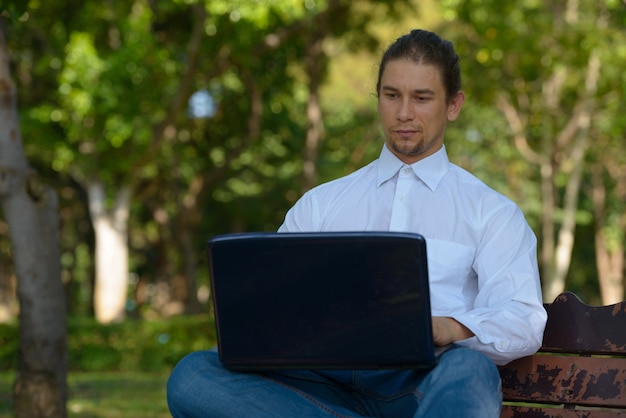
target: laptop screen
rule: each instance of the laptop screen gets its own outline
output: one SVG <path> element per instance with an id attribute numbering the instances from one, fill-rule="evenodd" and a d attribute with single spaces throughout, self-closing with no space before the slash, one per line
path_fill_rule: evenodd
<path id="1" fill-rule="evenodd" d="M 389 232 L 347 232 L 343 233 L 255 233 L 222 235 L 209 240 L 208 247 L 213 301 L 220 357 L 227 368 L 248 370 L 294 368 L 355 369 L 392 368 L 426 368 L 434 365 L 425 240 L 417 234 Z"/>

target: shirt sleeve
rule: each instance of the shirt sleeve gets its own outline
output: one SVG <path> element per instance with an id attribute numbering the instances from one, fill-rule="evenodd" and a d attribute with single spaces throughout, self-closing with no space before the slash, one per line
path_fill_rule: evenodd
<path id="1" fill-rule="evenodd" d="M 302 196 L 289 210 L 286 215 L 282 225 L 279 227 L 278 232 L 301 232 L 320 231 L 320 221 L 319 210 L 315 204 L 313 194 L 309 191 Z"/>
<path id="2" fill-rule="evenodd" d="M 536 254 L 536 237 L 525 220 L 521 211 L 514 205 L 508 205 L 486 217 L 482 239 L 477 251 L 473 267 L 477 275 L 478 291 L 471 310 L 452 316 L 472 331 L 476 335 L 457 344 L 481 351 L 499 365 L 505 364 L 515 359 L 535 353 L 541 346 L 547 314 L 543 306 Z"/>

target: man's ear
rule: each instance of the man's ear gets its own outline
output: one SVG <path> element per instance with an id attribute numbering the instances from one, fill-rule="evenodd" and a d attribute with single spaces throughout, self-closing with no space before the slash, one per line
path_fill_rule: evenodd
<path id="1" fill-rule="evenodd" d="M 465 95 L 463 91 L 458 91 L 454 97 L 450 101 L 448 105 L 447 116 L 448 121 L 452 121 L 456 120 L 460 112 L 462 107 L 465 100 Z"/>

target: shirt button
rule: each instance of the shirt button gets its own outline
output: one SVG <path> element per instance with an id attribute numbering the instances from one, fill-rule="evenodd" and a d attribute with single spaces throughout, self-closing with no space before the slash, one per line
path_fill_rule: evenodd
<path id="1" fill-rule="evenodd" d="M 404 174 L 409 175 L 411 171 L 411 169 L 410 168 L 406 168 L 402 171 L 404 171 Z"/>

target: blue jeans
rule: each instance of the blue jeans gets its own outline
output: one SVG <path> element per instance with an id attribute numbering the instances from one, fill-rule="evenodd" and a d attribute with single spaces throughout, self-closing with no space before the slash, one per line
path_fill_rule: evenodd
<path id="1" fill-rule="evenodd" d="M 499 417 L 502 399 L 500 379 L 496 366 L 482 354 L 467 348 L 454 347 L 443 354 L 435 368 L 425 373 L 408 370 L 349 371 L 345 370 L 325 371 L 292 370 L 261 373 L 242 373 L 229 371 L 221 365 L 216 351 L 194 352 L 182 359 L 172 372 L 167 385 L 167 401 L 173 417 L 359 417 L 448 417 L 480 418 Z"/>

